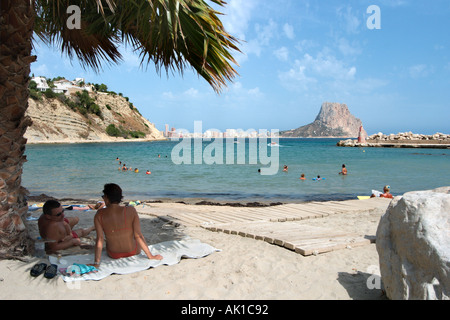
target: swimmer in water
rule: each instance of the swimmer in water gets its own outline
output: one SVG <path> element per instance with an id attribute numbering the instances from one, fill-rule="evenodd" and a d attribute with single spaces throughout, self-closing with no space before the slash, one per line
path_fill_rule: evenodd
<path id="1" fill-rule="evenodd" d="M 342 166 L 342 171 L 338 173 L 341 175 L 347 175 L 348 172 L 344 163 Z"/>

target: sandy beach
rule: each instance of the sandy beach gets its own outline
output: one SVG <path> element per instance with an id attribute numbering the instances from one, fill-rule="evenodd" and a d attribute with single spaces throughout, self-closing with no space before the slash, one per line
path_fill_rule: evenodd
<path id="1" fill-rule="evenodd" d="M 140 213 L 142 230 L 148 244 L 153 244 L 165 241 L 181 239 L 188 237 L 199 240 L 221 250 L 201 259 L 182 259 L 178 264 L 171 266 L 161 266 L 128 275 L 112 275 L 100 281 L 83 281 L 75 287 L 63 281 L 59 276 L 51 280 L 46 279 L 42 276 L 35 278 L 30 276 L 29 271 L 39 258 L 30 258 L 26 262 L 5 260 L 0 262 L 0 299 L 71 299 L 131 299 L 180 300 L 303 300 L 317 299 L 322 300 L 387 299 L 380 289 L 369 290 L 367 280 L 378 273 L 378 255 L 374 244 L 347 248 L 317 255 L 305 256 L 279 246 L 241 236 L 209 231 L 197 226 L 172 225 L 161 218 Z M 375 235 L 379 220 L 385 210 L 380 209 L 338 214 L 331 216 L 292 222 L 312 226 L 331 228 L 338 230 Z M 92 225 L 95 212 L 66 211 L 66 216 L 78 216 L 80 220 L 79 227 L 88 227 Z M 148 205 L 155 208 L 161 216 L 180 204 L 165 203 Z M 30 221 L 29 226 L 32 236 L 37 235 L 37 221 Z M 88 249 L 76 249 L 74 253 L 93 252 Z M 92 241 L 95 237 L 95 231 L 92 235 Z"/>

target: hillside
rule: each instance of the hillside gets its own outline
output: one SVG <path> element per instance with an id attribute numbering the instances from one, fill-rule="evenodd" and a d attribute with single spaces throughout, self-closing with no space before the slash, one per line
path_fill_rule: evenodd
<path id="1" fill-rule="evenodd" d="M 279 132 L 281 137 L 304 137 L 308 138 L 312 137 L 317 138 L 358 137 L 360 128 L 362 125 L 362 121 L 351 114 L 346 104 L 324 102 L 320 111 L 314 122 L 296 129 Z M 363 130 L 363 134 L 367 136 L 366 132 Z"/>
<path id="2" fill-rule="evenodd" d="M 49 143 L 56 142 L 61 143 L 84 142 L 117 141 L 125 141 L 125 139 L 156 140 L 164 139 L 163 134 L 155 128 L 154 124 L 142 117 L 138 110 L 123 97 L 119 95 L 110 93 L 94 92 L 89 93 L 86 91 L 82 94 L 73 94 L 69 96 L 59 95 L 50 99 L 44 94 L 29 99 L 29 107 L 26 114 L 31 117 L 33 123 L 27 130 L 25 136 L 29 143 Z"/>

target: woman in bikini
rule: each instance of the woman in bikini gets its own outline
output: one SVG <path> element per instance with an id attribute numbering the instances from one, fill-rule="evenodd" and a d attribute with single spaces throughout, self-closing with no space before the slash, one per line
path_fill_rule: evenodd
<path id="1" fill-rule="evenodd" d="M 138 215 L 134 207 L 119 206 L 122 199 L 122 190 L 117 184 L 105 184 L 103 192 L 103 197 L 106 207 L 97 211 L 94 220 L 97 236 L 95 255 L 95 263 L 92 265 L 99 268 L 103 246 L 106 237 L 106 249 L 108 256 L 114 259 L 129 257 L 139 254 L 143 250 L 149 259 L 162 260 L 162 256 L 158 255 L 152 255 L 142 234 Z"/>

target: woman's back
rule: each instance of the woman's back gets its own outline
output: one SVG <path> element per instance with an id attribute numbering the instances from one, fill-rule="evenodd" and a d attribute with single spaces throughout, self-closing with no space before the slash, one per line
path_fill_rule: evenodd
<path id="1" fill-rule="evenodd" d="M 143 235 L 142 234 L 138 215 L 135 208 L 131 207 L 124 207 L 119 205 L 122 200 L 122 189 L 118 185 L 110 183 L 111 184 L 105 184 L 102 198 L 104 199 L 106 207 L 97 211 L 94 220 L 97 236 L 96 242 L 94 267 L 99 267 L 105 238 L 106 235 L 106 250 L 109 256 L 114 259 L 127 258 L 139 254 L 143 250 L 148 259 L 153 259 L 160 260 L 164 258 L 160 255 L 152 255 Z"/>
<path id="2" fill-rule="evenodd" d="M 132 253 L 137 254 L 140 248 L 137 248 L 137 244 L 135 238 L 135 234 L 133 224 L 136 217 L 136 212 L 134 208 L 130 207 L 124 207 L 117 205 L 111 205 L 106 208 L 99 210 L 99 217 L 106 239 L 106 245 L 107 251 L 110 256 L 117 254 Z"/>

